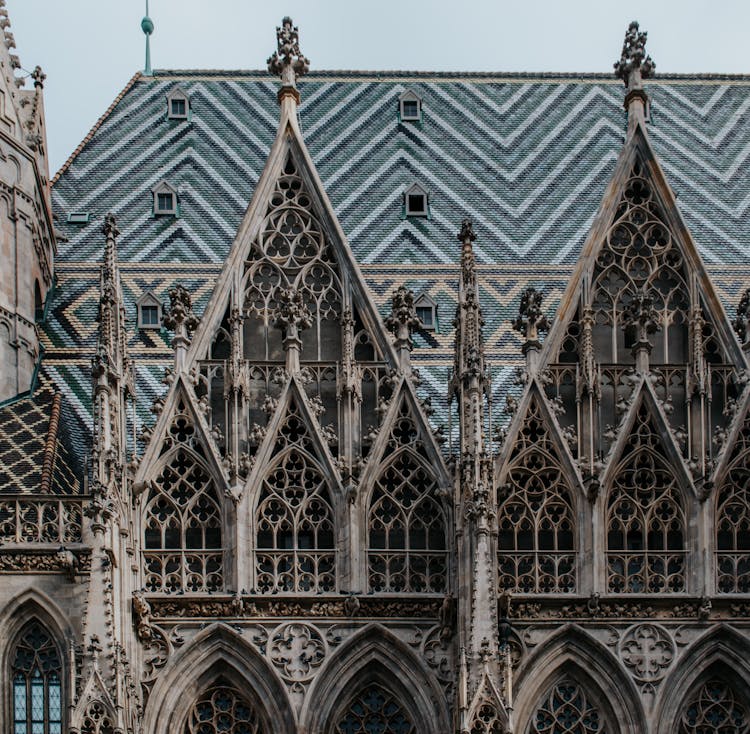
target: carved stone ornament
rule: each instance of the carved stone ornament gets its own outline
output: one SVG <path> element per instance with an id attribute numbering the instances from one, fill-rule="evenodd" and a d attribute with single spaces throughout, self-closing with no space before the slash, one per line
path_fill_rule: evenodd
<path id="1" fill-rule="evenodd" d="M 298 27 L 293 25 L 292 19 L 288 16 L 283 18 L 281 27 L 277 27 L 277 49 L 267 60 L 269 74 L 280 76 L 284 85 L 294 87 L 297 78 L 309 72 L 309 59 L 302 54 L 299 44 L 299 32 Z"/>
<path id="2" fill-rule="evenodd" d="M 633 677 L 641 683 L 655 683 L 664 677 L 675 657 L 676 647 L 669 633 L 661 625 L 645 623 L 632 626 L 627 630 L 619 641 L 618 648 L 619 656 Z"/>
<path id="3" fill-rule="evenodd" d="M 325 643 L 320 632 L 315 627 L 303 623 L 293 622 L 280 625 L 270 637 L 267 648 L 267 654 L 270 660 L 284 679 L 293 682 L 300 682 L 310 680 L 324 661 L 327 652 Z"/>
<path id="4" fill-rule="evenodd" d="M 534 342 L 538 340 L 538 331 L 547 331 L 549 328 L 549 322 L 542 310 L 543 294 L 539 292 L 533 287 L 529 287 L 524 292 L 521 297 L 519 308 L 519 315 L 512 323 L 512 328 L 522 334 L 528 342 Z"/>
<path id="5" fill-rule="evenodd" d="M 647 32 L 639 32 L 639 22 L 633 21 L 626 32 L 620 59 L 614 64 L 615 76 L 623 81 L 626 87 L 630 87 L 633 72 L 639 72 L 642 79 L 650 78 L 654 73 L 656 66 L 651 57 L 646 55 L 645 48 L 647 37 Z"/>
<path id="6" fill-rule="evenodd" d="M 737 307 L 736 316 L 732 323 L 735 331 L 738 335 L 742 343 L 746 343 L 750 334 L 750 287 L 743 292 Z"/>
<path id="7" fill-rule="evenodd" d="M 178 326 L 184 326 L 188 332 L 194 331 L 198 324 L 198 320 L 192 312 L 192 304 L 190 294 L 181 284 L 178 284 L 168 290 L 170 302 L 168 306 L 165 304 L 164 309 L 163 324 L 167 329 L 176 330 Z"/>
<path id="8" fill-rule="evenodd" d="M 412 291 L 403 286 L 399 286 L 394 293 L 392 297 L 392 308 L 390 316 L 386 320 L 386 325 L 399 339 L 403 327 L 407 327 L 409 332 L 422 324 L 416 314 L 414 303 L 414 295 Z"/>
<path id="9" fill-rule="evenodd" d="M 310 311 L 305 302 L 302 292 L 293 288 L 280 288 L 278 294 L 278 305 L 274 313 L 274 321 L 277 327 L 287 330 L 296 332 L 299 330 L 310 328 L 312 324 L 312 317 Z"/>

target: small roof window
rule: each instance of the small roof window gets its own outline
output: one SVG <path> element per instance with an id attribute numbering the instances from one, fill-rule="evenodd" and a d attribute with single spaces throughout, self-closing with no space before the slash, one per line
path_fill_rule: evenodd
<path id="1" fill-rule="evenodd" d="M 416 314 L 422 324 L 421 328 L 432 331 L 437 330 L 437 304 L 428 294 L 422 294 L 414 300 Z"/>
<path id="2" fill-rule="evenodd" d="M 406 217 L 429 217 L 429 196 L 427 191 L 418 184 L 415 183 L 404 191 L 404 206 Z"/>
<path id="3" fill-rule="evenodd" d="M 165 180 L 152 189 L 153 197 L 153 211 L 155 216 L 176 216 L 178 213 L 178 198 L 177 191 L 169 184 Z"/>
<path id="4" fill-rule="evenodd" d="M 422 118 L 422 99 L 411 90 L 407 90 L 399 96 L 399 113 L 401 122 L 419 122 Z"/>
<path id="5" fill-rule="evenodd" d="M 183 120 L 189 118 L 190 108 L 190 103 L 189 98 L 185 92 L 180 88 L 176 86 L 167 96 L 167 115 L 168 119 L 174 119 Z"/>
<path id="6" fill-rule="evenodd" d="M 162 308 L 161 304 L 152 292 L 148 291 L 142 295 L 136 304 L 137 310 L 137 323 L 139 329 L 161 329 Z"/>
<path id="7" fill-rule="evenodd" d="M 67 217 L 67 222 L 70 224 L 83 225 L 87 224 L 90 220 L 90 212 L 78 212 L 70 212 Z"/>

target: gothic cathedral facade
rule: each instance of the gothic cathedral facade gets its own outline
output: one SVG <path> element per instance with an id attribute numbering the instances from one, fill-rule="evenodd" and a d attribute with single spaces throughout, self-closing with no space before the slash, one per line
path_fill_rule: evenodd
<path id="1" fill-rule="evenodd" d="M 34 91 L 19 88 L 5 1 L 0 0 L 5 43 L 0 49 L 0 252 L 0 730 L 20 734 L 742 734 L 750 731 L 750 230 L 742 214 L 750 183 L 744 145 L 750 137 L 750 87 L 745 77 L 655 78 L 643 31 L 631 23 L 614 76 L 312 73 L 291 20 L 284 18 L 268 68 L 280 85 L 254 72 L 157 72 L 136 75 L 51 182 L 47 168 L 41 68 L 33 73 Z M 699 126 L 725 116 L 711 137 Z"/>

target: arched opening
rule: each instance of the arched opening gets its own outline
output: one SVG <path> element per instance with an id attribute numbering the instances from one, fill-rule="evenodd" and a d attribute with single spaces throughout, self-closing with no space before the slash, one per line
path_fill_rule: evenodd
<path id="1" fill-rule="evenodd" d="M 29 622 L 21 629 L 11 654 L 12 707 L 13 734 L 62 734 L 63 701 L 62 696 L 62 656 L 59 648 L 51 633 L 35 618 Z"/>
<path id="2" fill-rule="evenodd" d="M 565 674 L 554 683 L 538 702 L 527 727 L 524 731 L 528 734 L 598 734 L 615 731 L 591 692 L 580 682 L 571 676 Z"/>
<path id="3" fill-rule="evenodd" d="M 34 319 L 36 323 L 40 323 L 44 321 L 45 313 L 45 308 L 40 285 L 38 280 L 35 280 L 34 293 Z"/>
<path id="4" fill-rule="evenodd" d="M 219 678 L 203 690 L 189 709 L 184 729 L 184 734 L 264 734 L 266 730 L 263 726 L 261 717 L 257 709 L 241 691 L 226 679 Z"/>
<path id="5" fill-rule="evenodd" d="M 331 734 L 371 734 L 375 731 L 379 734 L 416 734 L 417 730 L 410 715 L 399 700 L 397 696 L 377 682 L 372 682 L 360 689 L 350 700 L 348 704 L 338 715 L 330 731 Z"/>

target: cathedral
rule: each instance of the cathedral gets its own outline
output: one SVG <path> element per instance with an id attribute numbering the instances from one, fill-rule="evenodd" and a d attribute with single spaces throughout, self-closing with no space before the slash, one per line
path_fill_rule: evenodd
<path id="1" fill-rule="evenodd" d="M 630 24 L 612 74 L 567 74 L 311 71 L 296 25 L 284 17 L 264 71 L 158 70 L 147 59 L 54 177 L 47 164 L 43 70 L 22 78 L 5 1 L 0 0 L 0 683 L 0 731 L 12 734 L 749 734 L 750 711 L 750 76 L 657 74 L 638 23 Z"/>

